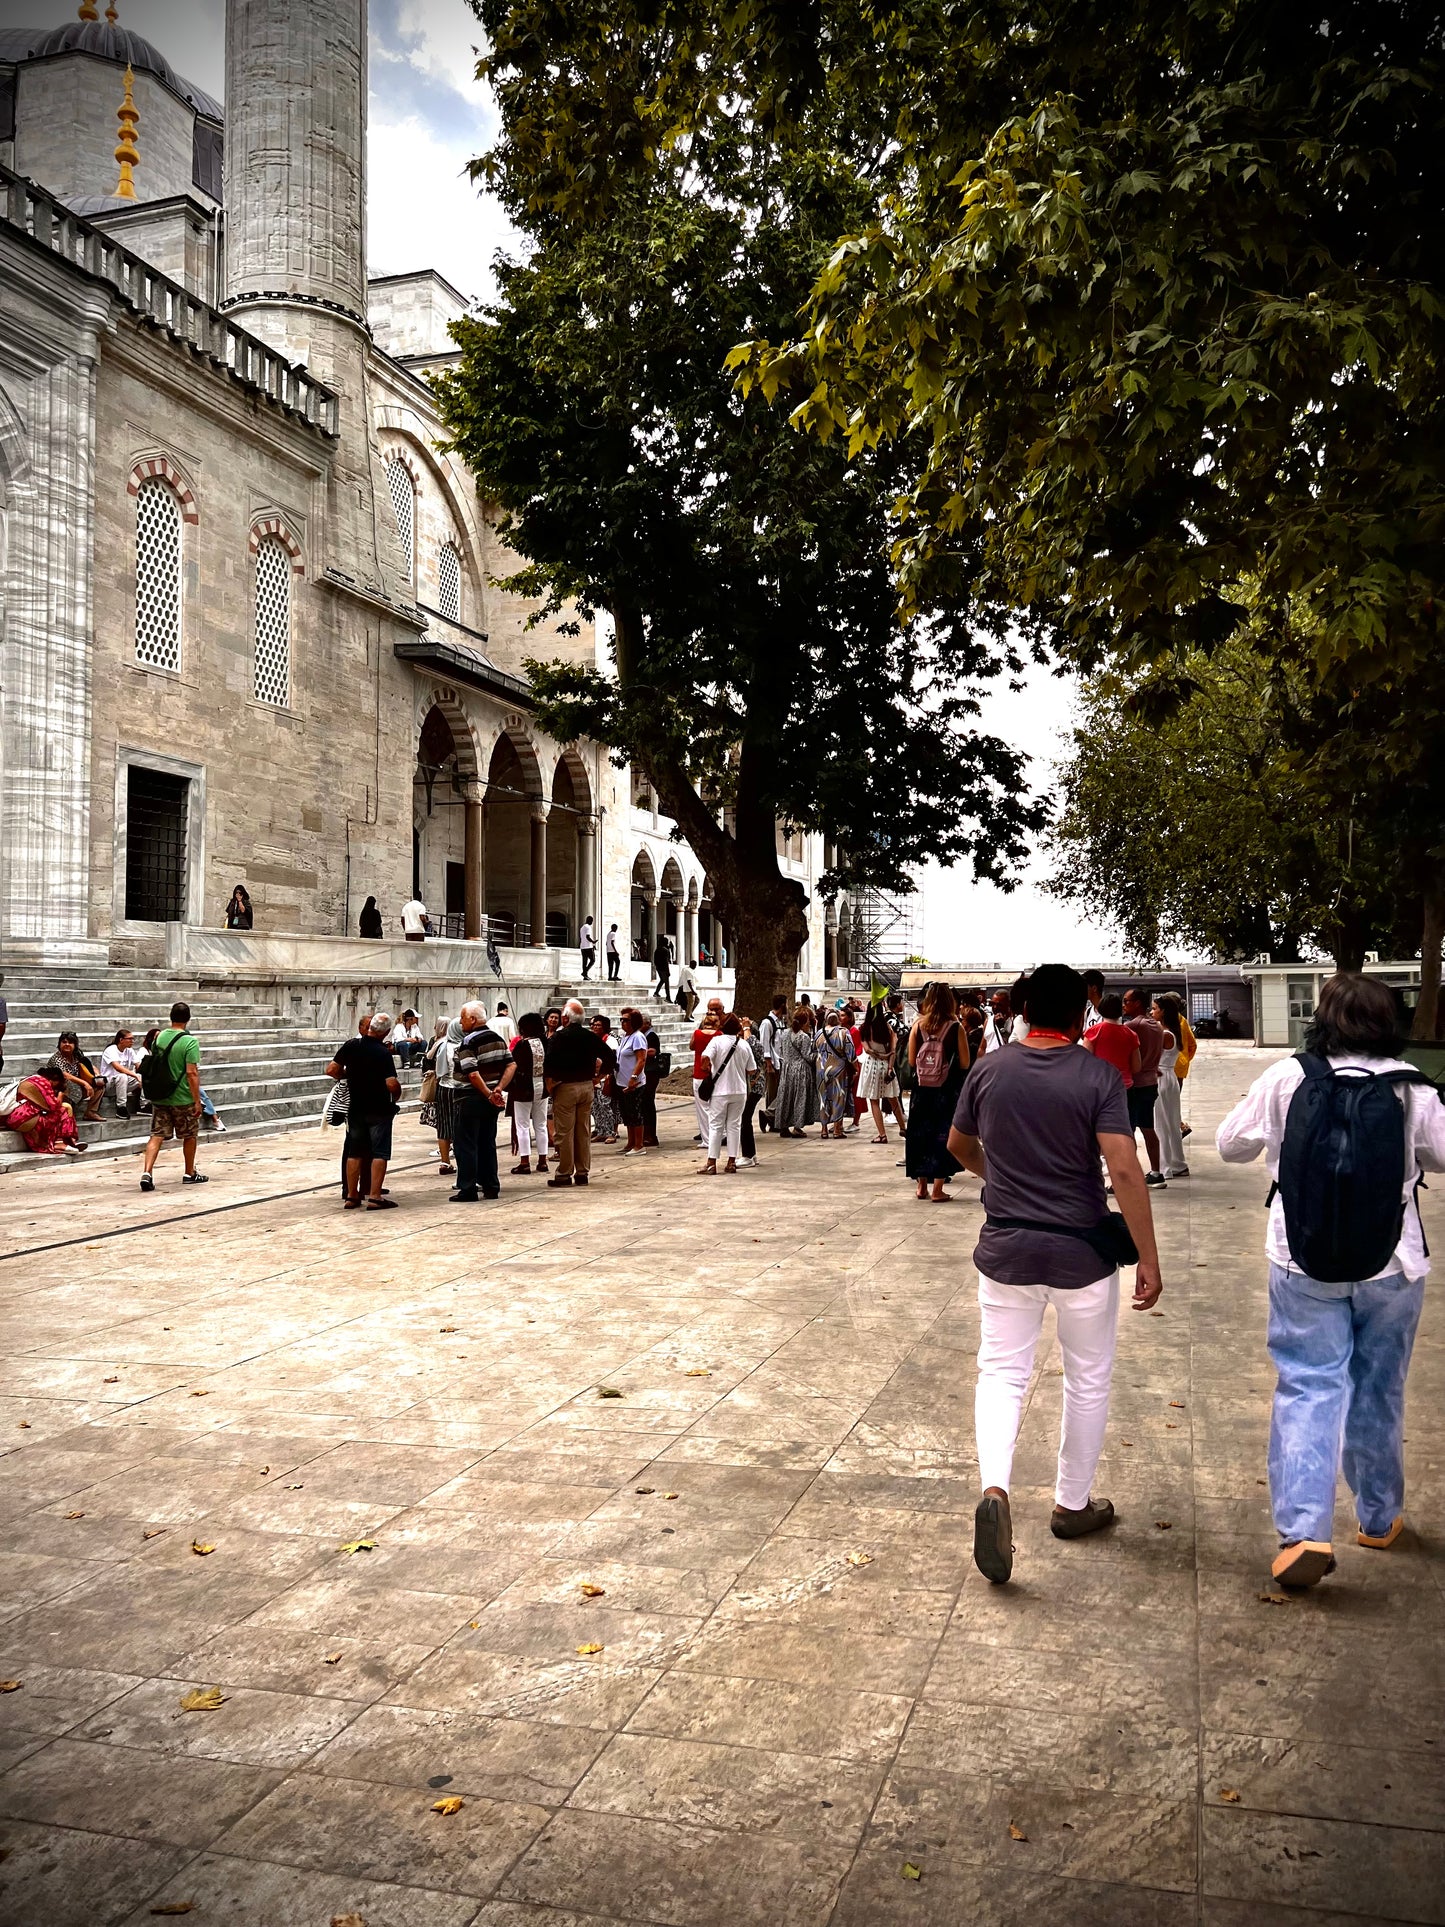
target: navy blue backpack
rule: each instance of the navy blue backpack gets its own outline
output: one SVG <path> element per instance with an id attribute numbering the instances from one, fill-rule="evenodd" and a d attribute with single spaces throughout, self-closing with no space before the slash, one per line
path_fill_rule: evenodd
<path id="1" fill-rule="evenodd" d="M 1305 1074 L 1290 1103 L 1280 1155 L 1278 1180 L 1290 1253 L 1301 1272 L 1322 1282 L 1365 1281 L 1386 1269 L 1400 1239 L 1405 1209 L 1406 1155 L 1405 1108 L 1396 1094 L 1399 1086 L 1423 1085 L 1444 1096 L 1424 1073 L 1409 1069 L 1372 1072 L 1352 1067 L 1336 1072 L 1324 1058 L 1307 1052 L 1296 1056 Z"/>

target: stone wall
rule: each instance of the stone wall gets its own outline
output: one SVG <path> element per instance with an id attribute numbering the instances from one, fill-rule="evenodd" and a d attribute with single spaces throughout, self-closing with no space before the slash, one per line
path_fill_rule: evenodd
<path id="1" fill-rule="evenodd" d="M 22 63 L 17 70 L 17 113 L 14 168 L 64 199 L 114 193 L 120 175 L 114 153 L 117 143 L 117 112 L 123 100 L 123 68 L 81 51 Z M 137 144 L 141 158 L 133 173 L 137 200 L 148 201 L 193 193 L 195 111 L 152 74 L 140 70 L 134 74 L 133 99 L 140 116 Z"/>

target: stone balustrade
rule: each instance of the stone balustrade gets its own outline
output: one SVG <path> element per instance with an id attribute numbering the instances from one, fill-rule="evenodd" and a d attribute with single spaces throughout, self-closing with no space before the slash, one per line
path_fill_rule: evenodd
<path id="1" fill-rule="evenodd" d="M 69 211 L 63 203 L 9 169 L 0 166 L 0 218 L 38 244 L 112 287 L 130 311 L 287 414 L 301 419 L 332 440 L 338 436 L 338 398 L 332 390 L 163 274 L 100 230 Z"/>

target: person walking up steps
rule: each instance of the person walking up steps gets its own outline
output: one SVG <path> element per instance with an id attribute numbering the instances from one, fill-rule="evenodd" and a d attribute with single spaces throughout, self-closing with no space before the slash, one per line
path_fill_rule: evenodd
<path id="1" fill-rule="evenodd" d="M 1300 1054 L 1269 1066 L 1220 1125 L 1216 1142 L 1223 1161 L 1242 1164 L 1264 1154 L 1272 1183 L 1265 1243 L 1269 1266 L 1268 1345 L 1277 1374 L 1268 1455 L 1270 1497 L 1280 1548 L 1271 1572 L 1285 1587 L 1308 1587 L 1334 1569 L 1333 1520 L 1339 1472 L 1355 1497 L 1360 1546 L 1388 1549 L 1404 1530 L 1404 1392 L 1430 1264 L 1415 1195 L 1423 1173 L 1445 1171 L 1445 1104 L 1438 1089 L 1401 1059 L 1395 993 L 1376 979 L 1341 972 L 1324 984 Z"/>
<path id="2" fill-rule="evenodd" d="M 170 1026 L 157 1034 L 154 1048 L 142 1063 L 142 1086 L 151 1107 L 151 1133 L 144 1151 L 140 1188 L 147 1193 L 154 1190 L 153 1170 L 163 1145 L 173 1136 L 181 1145 L 184 1164 L 183 1183 L 205 1183 L 207 1178 L 196 1170 L 197 1137 L 201 1112 L 199 1044 L 187 1029 L 191 1016 L 189 1005 L 179 1001 L 170 1008 Z"/>
<path id="3" fill-rule="evenodd" d="M 652 960 L 656 983 L 652 995 L 657 1001 L 671 1001 L 670 979 L 673 961 L 672 950 L 668 936 L 659 933 Z"/>
<path id="4" fill-rule="evenodd" d="M 1134 1148 L 1123 1082 L 1114 1067 L 1077 1048 L 1087 1003 L 1083 978 L 1065 965 L 1043 965 L 1029 978 L 1024 1013 L 1031 1030 L 1023 1043 L 985 1055 L 964 1083 L 956 1108 L 949 1149 L 965 1168 L 982 1178 L 985 1219 L 974 1255 L 978 1267 L 981 1328 L 975 1415 L 982 1495 L 975 1514 L 974 1563 L 993 1584 L 1010 1579 L 1013 1559 L 1009 1490 L 1016 1437 L 1045 1310 L 1054 1306 L 1064 1369 L 1063 1415 L 1051 1531 L 1061 1540 L 1081 1537 L 1114 1523 L 1112 1503 L 1093 1497 L 1092 1484 L 1105 1437 L 1118 1318 L 1119 1265 L 1138 1261 L 1133 1308 L 1145 1312 L 1160 1298 L 1162 1284 L 1148 1196 Z M 1100 1167 L 1102 1153 L 1123 1212 L 1123 1220 L 1107 1210 Z"/>

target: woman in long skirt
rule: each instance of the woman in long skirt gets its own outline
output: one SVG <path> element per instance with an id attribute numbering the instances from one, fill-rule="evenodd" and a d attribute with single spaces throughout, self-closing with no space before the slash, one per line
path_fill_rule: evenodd
<path id="1" fill-rule="evenodd" d="M 595 1080 L 591 1114 L 591 1135 L 595 1141 L 611 1144 L 617 1142 L 619 1120 L 613 1072 L 615 1068 L 617 1041 L 610 1033 L 610 1020 L 600 1012 L 590 1022 L 591 1031 L 606 1048 L 609 1063 L 602 1075 Z"/>
<path id="2" fill-rule="evenodd" d="M 779 1083 L 773 1110 L 774 1128 L 779 1136 L 801 1137 L 806 1126 L 819 1120 L 818 1097 L 815 1077 L 816 1049 L 806 1013 L 801 1007 L 794 1013 L 789 1030 L 780 1035 L 778 1043 Z"/>
<path id="3" fill-rule="evenodd" d="M 948 1134 L 969 1062 L 967 1035 L 957 1020 L 954 993 L 946 983 L 932 983 L 925 992 L 919 1016 L 910 1035 L 908 1052 L 915 1079 L 906 1132 L 906 1170 L 915 1181 L 918 1200 L 934 1202 L 951 1202 L 944 1184 L 961 1169 L 947 1149 Z"/>
<path id="4" fill-rule="evenodd" d="M 851 1073 L 856 1054 L 852 1038 L 837 1012 L 829 1012 L 825 1017 L 816 1042 L 816 1068 L 819 1104 L 823 1137 L 842 1138 L 852 1114 L 852 1094 Z"/>

